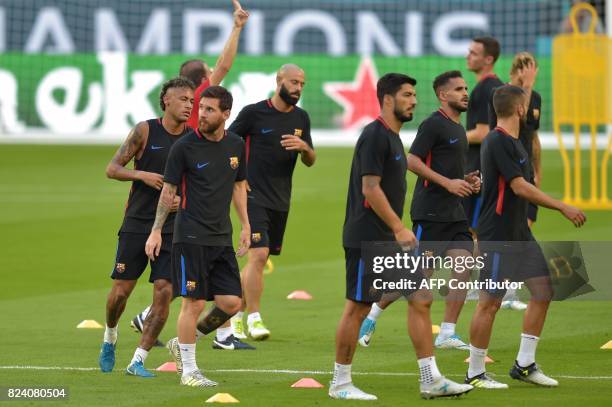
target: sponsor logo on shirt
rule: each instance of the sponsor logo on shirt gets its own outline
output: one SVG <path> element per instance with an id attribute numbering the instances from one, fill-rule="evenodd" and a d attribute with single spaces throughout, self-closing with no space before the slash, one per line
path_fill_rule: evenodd
<path id="1" fill-rule="evenodd" d="M 196 288 L 196 282 L 194 281 L 187 281 L 186 286 L 187 291 L 191 292 L 195 290 Z"/>
<path id="2" fill-rule="evenodd" d="M 231 157 L 229 158 L 230 162 L 230 166 L 233 170 L 234 169 L 238 168 L 239 164 L 239 160 L 238 157 Z"/>
<path id="3" fill-rule="evenodd" d="M 302 137 L 302 129 L 295 129 L 294 132 L 294 136 L 301 137 Z"/>
<path id="4" fill-rule="evenodd" d="M 123 263 L 116 263 L 116 265 L 115 270 L 119 273 L 123 273 L 125 271 L 126 267 L 127 266 Z"/>
<path id="5" fill-rule="evenodd" d="M 151 150 L 157 150 L 165 148 L 162 146 L 157 146 L 153 145 L 151 146 Z"/>
<path id="6" fill-rule="evenodd" d="M 519 162 L 521 165 L 525 163 L 527 159 L 526 156 L 525 158 L 521 158 L 519 161 Z"/>
<path id="7" fill-rule="evenodd" d="M 395 157 L 395 160 L 398 161 L 400 160 L 402 156 L 401 154 L 397 154 Z"/>
<path id="8" fill-rule="evenodd" d="M 208 162 L 204 163 L 197 163 L 197 169 L 201 169 L 205 167 L 210 163 Z"/>
<path id="9" fill-rule="evenodd" d="M 262 134 L 267 134 L 273 131 L 275 129 L 267 128 L 262 128 L 261 131 Z"/>
<path id="10" fill-rule="evenodd" d="M 457 142 L 458 140 L 458 138 L 452 138 L 449 140 L 450 144 L 453 144 Z"/>

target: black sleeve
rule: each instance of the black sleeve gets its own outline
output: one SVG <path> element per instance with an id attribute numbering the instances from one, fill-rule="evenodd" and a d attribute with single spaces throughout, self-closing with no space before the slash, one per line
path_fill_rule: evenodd
<path id="1" fill-rule="evenodd" d="M 534 130 L 538 130 L 540 126 L 541 114 L 541 105 L 542 103 L 540 94 L 538 92 L 532 91 L 533 107 L 534 119 Z"/>
<path id="2" fill-rule="evenodd" d="M 303 131 L 302 138 L 313 150 L 314 148 L 311 136 L 311 130 L 310 119 L 308 113 L 304 111 L 303 113 L 304 115 L 304 127 Z"/>
<path id="3" fill-rule="evenodd" d="M 435 122 L 431 119 L 427 119 L 422 122 L 417 131 L 415 139 L 411 145 L 408 152 L 419 157 L 425 161 L 429 153 L 438 140 L 439 132 L 435 128 Z"/>
<path id="4" fill-rule="evenodd" d="M 186 169 L 186 165 L 184 157 L 184 151 L 183 149 L 184 143 L 180 142 L 175 142 L 171 148 L 167 159 L 164 177 L 164 182 L 166 182 L 175 185 L 179 185 L 181 180 L 182 176 Z"/>
<path id="5" fill-rule="evenodd" d="M 491 103 L 494 87 L 489 85 L 483 85 L 478 95 L 477 95 L 475 115 L 476 120 L 475 121 L 476 124 L 482 124 L 489 125 L 489 104 Z"/>
<path id="6" fill-rule="evenodd" d="M 488 107 L 489 129 L 492 130 L 497 126 L 497 117 L 494 108 L 493 102 L 493 98 L 491 96 L 488 103 Z"/>
<path id="7" fill-rule="evenodd" d="M 361 169 L 360 176 L 371 175 L 382 176 L 383 174 L 385 161 L 388 154 L 389 146 L 384 135 L 369 132 L 363 134 L 362 142 L 358 148 L 357 157 Z"/>
<path id="8" fill-rule="evenodd" d="M 251 126 L 252 122 L 251 117 L 252 105 L 248 105 L 241 110 L 236 118 L 232 123 L 228 129 L 230 131 L 245 139 L 249 133 Z"/>
<path id="9" fill-rule="evenodd" d="M 511 140 L 506 137 L 499 137 L 491 141 L 491 146 L 492 150 L 498 170 L 506 181 L 508 184 L 513 179 L 517 177 L 522 177 L 523 175 L 522 169 L 519 160 L 527 158 L 525 157 L 521 158 L 516 155 L 514 146 Z"/>
<path id="10" fill-rule="evenodd" d="M 247 172 L 246 153 L 245 149 L 246 151 L 245 143 L 242 141 L 240 142 L 239 165 L 235 180 L 236 182 L 243 181 L 247 178 Z"/>

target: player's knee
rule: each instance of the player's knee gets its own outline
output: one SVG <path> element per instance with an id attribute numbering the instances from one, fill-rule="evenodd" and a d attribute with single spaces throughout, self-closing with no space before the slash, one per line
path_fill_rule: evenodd
<path id="1" fill-rule="evenodd" d="M 130 295 L 131 291 L 128 287 L 121 285 L 115 285 L 111 291 L 109 295 L 109 302 L 116 304 L 124 304 L 128 299 Z"/>
<path id="2" fill-rule="evenodd" d="M 169 304 L 172 298 L 172 285 L 169 281 L 165 280 L 156 280 L 154 284 L 154 303 Z"/>
<path id="3" fill-rule="evenodd" d="M 501 305 L 501 301 L 486 301 L 482 302 L 479 302 L 478 305 L 480 312 L 490 316 L 494 316 L 497 312 L 499 309 Z"/>
<path id="4" fill-rule="evenodd" d="M 231 296 L 231 297 L 224 298 L 223 302 L 217 305 L 227 314 L 230 315 L 234 315 L 240 311 L 242 305 L 242 301 L 240 297 Z"/>
<path id="5" fill-rule="evenodd" d="M 269 252 L 264 249 L 250 249 L 248 261 L 255 267 L 259 270 L 263 270 L 267 261 Z"/>
<path id="6" fill-rule="evenodd" d="M 205 305 L 205 301 L 199 300 L 195 300 L 188 298 L 184 298 L 181 308 L 181 312 L 189 315 L 196 318 L 203 312 Z"/>

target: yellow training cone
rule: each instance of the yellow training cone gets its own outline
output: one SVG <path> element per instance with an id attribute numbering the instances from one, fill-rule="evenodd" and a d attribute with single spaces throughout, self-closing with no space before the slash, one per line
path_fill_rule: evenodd
<path id="1" fill-rule="evenodd" d="M 78 327 L 76 328 L 98 329 L 103 328 L 103 326 L 101 324 L 94 320 L 84 320 L 76 326 Z"/>
<path id="2" fill-rule="evenodd" d="M 602 345 L 600 349 L 612 349 L 612 340 L 609 341 L 605 344 L 603 346 Z"/>
<path id="3" fill-rule="evenodd" d="M 432 325 L 432 333 L 435 334 L 439 334 L 440 330 L 440 326 L 438 325 Z"/>
<path id="4" fill-rule="evenodd" d="M 206 403 L 239 403 L 239 401 L 230 394 L 228 393 L 218 393 L 210 397 L 207 401 L 206 399 Z"/>

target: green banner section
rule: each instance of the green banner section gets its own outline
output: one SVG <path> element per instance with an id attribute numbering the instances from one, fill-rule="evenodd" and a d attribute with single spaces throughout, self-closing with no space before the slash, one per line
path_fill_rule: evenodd
<path id="1" fill-rule="evenodd" d="M 69 55 L 69 56 L 9 54 L 0 57 L 0 93 L 1 122 L 7 132 L 17 132 L 29 128 L 39 128 L 62 134 L 81 134 L 93 131 L 109 134 L 121 134 L 136 122 L 160 114 L 159 91 L 163 81 L 177 75 L 179 66 L 187 58 L 183 55 L 159 56 L 140 56 L 110 53 Z M 290 62 L 300 65 L 306 71 L 307 81 L 300 104 L 310 113 L 313 128 L 328 129 L 358 128 L 376 114 L 375 81 L 386 72 L 403 72 L 416 78 L 418 104 L 414 120 L 406 125 L 405 129 L 413 129 L 438 106 L 431 85 L 434 77 L 441 72 L 457 69 L 463 72 L 470 88 L 475 85 L 475 76 L 466 70 L 465 58 L 430 56 L 414 58 L 376 57 L 369 59 L 356 56 L 336 57 L 321 55 L 295 55 L 287 57 L 275 56 L 253 57 L 239 55 L 223 84 L 233 93 L 235 101 L 233 116 L 244 106 L 266 98 L 275 90 L 275 71 L 283 64 Z M 540 58 L 538 62 L 540 67 L 536 87 L 542 96 L 542 131 L 551 131 L 551 64 L 549 58 Z M 502 56 L 496 66 L 496 71 L 503 81 L 507 80 L 512 56 Z M 217 57 L 203 57 L 212 67 Z"/>

